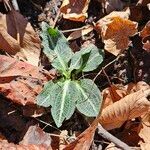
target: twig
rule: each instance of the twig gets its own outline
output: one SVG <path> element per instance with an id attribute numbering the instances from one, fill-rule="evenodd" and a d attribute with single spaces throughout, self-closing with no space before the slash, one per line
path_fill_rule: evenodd
<path id="1" fill-rule="evenodd" d="M 102 66 L 102 70 L 107 79 L 110 86 L 111 86 L 111 82 L 106 72 L 105 71 L 105 70 Z"/>
<path id="2" fill-rule="evenodd" d="M 120 55 L 118 55 L 114 60 L 109 63 L 100 70 L 94 78 L 93 81 L 94 83 L 95 81 L 100 74 L 102 73 L 103 69 L 107 68 L 109 66 L 117 60 Z"/>
<path id="3" fill-rule="evenodd" d="M 130 147 L 125 143 L 120 140 L 114 136 L 112 135 L 101 126 L 101 124 L 98 124 L 98 134 L 99 134 L 104 138 L 114 143 L 117 147 L 122 149 L 123 150 L 134 150 Z"/>
<path id="4" fill-rule="evenodd" d="M 86 26 L 83 26 L 83 27 L 71 29 L 65 30 L 61 30 L 62 33 L 66 33 L 76 31 L 78 31 L 86 28 Z"/>
<path id="5" fill-rule="evenodd" d="M 57 14 L 54 20 L 52 27 L 54 28 L 55 27 L 59 17 L 60 17 L 60 13 L 61 15 L 60 9 L 59 9 Z"/>
<path id="6" fill-rule="evenodd" d="M 15 10 L 18 11 L 19 11 L 19 8 L 17 0 L 12 0 L 12 4 Z"/>
<path id="7" fill-rule="evenodd" d="M 2 0 L 3 4 L 4 2 L 4 6 L 6 10 L 7 11 L 11 11 L 11 7 L 9 3 L 10 3 L 9 0 Z"/>
<path id="8" fill-rule="evenodd" d="M 46 122 L 37 118 L 33 118 L 36 120 L 44 124 L 53 128 L 57 130 L 61 133 L 61 132 L 62 131 L 57 128 Z"/>

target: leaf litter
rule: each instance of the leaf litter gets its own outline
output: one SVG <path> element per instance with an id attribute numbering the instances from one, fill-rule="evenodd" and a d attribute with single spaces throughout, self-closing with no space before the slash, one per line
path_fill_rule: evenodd
<path id="1" fill-rule="evenodd" d="M 18 1 L 20 12 L 14 10 L 10 2 L 11 11 L 6 10 L 0 14 L 0 47 L 1 51 L 0 60 L 0 85 L 1 101 L 0 105 L 1 109 L 0 114 L 0 138 L 0 149 L 27 149 L 31 150 L 42 149 L 44 150 L 49 149 L 83 150 L 96 149 L 101 146 L 104 150 L 107 145 L 117 147 L 113 143 L 109 145 L 108 141 L 98 134 L 97 130 L 99 123 L 108 131 L 131 147 L 141 148 L 143 150 L 149 150 L 149 129 L 150 131 L 149 122 L 150 105 L 149 98 L 150 93 L 149 80 L 149 61 L 150 57 L 149 52 L 149 14 L 143 15 L 149 9 L 149 5 L 148 1 L 136 1 L 124 2 L 119 0 L 113 1 L 105 0 L 107 1 L 87 0 L 83 1 L 73 0 L 57 0 L 50 2 L 38 1 L 29 6 L 29 2 L 24 2 Z M 55 81 L 60 78 L 60 72 L 54 72 L 50 69 L 57 66 L 57 70 L 61 70 L 62 66 L 58 65 L 57 61 L 53 62 L 53 59 L 49 59 L 51 65 L 47 65 L 48 60 L 43 51 L 50 51 L 54 49 L 47 49 L 46 45 L 49 41 L 45 44 L 41 43 L 39 31 L 41 31 L 41 19 L 56 26 L 59 30 L 63 32 L 63 24 L 69 30 L 64 33 L 64 37 L 68 37 L 70 46 L 74 41 L 78 47 L 88 47 L 92 43 L 101 49 L 105 49 L 105 55 L 103 63 L 96 69 L 95 64 L 93 69 L 87 68 L 90 72 L 86 72 L 78 77 L 94 79 L 99 88 L 102 93 L 103 101 L 101 110 L 96 118 L 92 117 L 85 117 L 76 111 L 69 120 L 65 120 L 59 130 L 55 124 L 49 108 L 40 107 L 36 105 L 36 96 L 43 90 L 43 86 L 48 82 Z M 61 49 L 63 61 L 71 64 L 70 58 L 73 54 L 70 50 L 70 55 L 63 55 L 63 45 Z M 37 11 L 47 16 L 38 20 L 37 16 L 40 17 L 43 15 L 36 16 Z M 0 9 L 5 10 L 4 1 L 0 1 Z M 113 59 L 116 58 L 117 75 L 115 72 Z M 23 9 L 24 4 L 28 5 L 27 10 Z M 80 28 L 74 29 L 74 24 Z M 97 62 L 98 58 L 96 57 L 93 62 Z M 82 110 L 89 112 L 86 107 Z M 93 6 L 96 2 L 100 6 Z M 47 38 L 51 41 L 51 36 Z M 61 13 L 58 13 L 59 8 Z M 133 141 L 128 139 L 135 139 Z M 52 106 L 53 112 L 55 111 Z"/>

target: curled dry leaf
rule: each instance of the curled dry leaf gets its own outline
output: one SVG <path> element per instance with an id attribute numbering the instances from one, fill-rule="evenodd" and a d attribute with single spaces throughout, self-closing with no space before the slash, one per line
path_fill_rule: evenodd
<path id="1" fill-rule="evenodd" d="M 128 20 L 129 15 L 130 13 L 128 9 L 124 12 L 113 12 L 105 17 L 99 20 L 96 24 L 95 28 L 100 34 L 105 45 L 104 48 L 109 52 L 115 55 L 116 56 L 121 52 L 127 48 L 131 42 L 129 41 L 129 37 L 132 36 L 137 33 L 137 23 L 130 20 Z"/>
<path id="2" fill-rule="evenodd" d="M 145 26 L 141 32 L 140 33 L 141 38 L 142 36 L 143 49 L 144 49 L 148 52 L 150 52 L 150 20 Z"/>
<path id="3" fill-rule="evenodd" d="M 83 28 L 79 30 L 72 32 L 67 39 L 68 40 L 74 40 L 83 36 L 89 33 L 93 30 L 93 26 L 89 25 L 88 25 Z"/>
<path id="4" fill-rule="evenodd" d="M 143 89 L 141 90 L 145 90 L 149 89 L 149 85 L 143 81 L 141 81 L 135 84 L 136 83 L 129 83 L 129 84 L 125 86 L 119 85 L 112 85 L 109 87 L 103 90 L 102 94 L 103 96 L 103 109 L 109 105 L 113 104 L 114 102 L 118 101 L 124 97 L 130 94 L 140 90 Z"/>
<path id="5" fill-rule="evenodd" d="M 150 89 L 148 89 L 144 91 L 142 90 L 136 92 L 128 95 L 123 98 L 119 101 L 116 102 L 111 105 L 110 105 L 103 110 L 100 117 L 99 116 L 99 121 L 103 126 L 105 129 L 109 130 L 120 127 L 126 120 L 132 119 L 140 116 L 150 111 L 150 103 L 147 98 L 147 97 L 150 93 Z"/>
<path id="6" fill-rule="evenodd" d="M 0 49 L 4 50 L 5 51 L 11 55 L 14 55 L 19 58 L 27 61 L 33 65 L 38 66 L 40 53 L 40 40 L 38 36 L 32 27 L 30 23 L 28 23 L 26 19 L 18 12 L 14 10 L 13 10 L 6 14 L 1 14 L 0 12 Z"/>
<path id="7" fill-rule="evenodd" d="M 35 66 L 33 66 L 24 62 L 19 61 L 13 58 L 12 58 L 5 56 L 0 55 L 0 92 L 8 98 L 12 100 L 12 101 L 23 105 L 30 104 L 35 104 L 35 98 L 37 95 L 37 94 L 41 92 L 43 84 L 52 78 L 51 74 L 47 71 L 41 68 L 39 68 Z"/>
<path id="8" fill-rule="evenodd" d="M 89 128 L 88 128 L 82 133 L 77 137 L 77 139 L 65 147 L 64 150 L 89 150 L 90 147 L 94 137 L 95 131 L 97 127 L 98 123 L 98 121 L 99 120 L 95 119 Z"/>
<path id="9" fill-rule="evenodd" d="M 79 21 L 84 22 L 87 17 L 87 12 L 90 0 L 64 0 L 60 9 L 60 10 L 62 13 L 64 18 L 67 19 L 75 21 Z"/>
<path id="10" fill-rule="evenodd" d="M 139 135 L 143 140 L 139 142 L 140 145 L 142 150 L 149 150 L 150 146 L 150 113 L 145 114 L 147 115 L 142 116 L 142 120 L 141 129 L 139 133 Z"/>

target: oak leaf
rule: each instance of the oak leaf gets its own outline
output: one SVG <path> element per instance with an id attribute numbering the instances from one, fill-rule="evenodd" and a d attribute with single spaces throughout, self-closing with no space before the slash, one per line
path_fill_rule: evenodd
<path id="1" fill-rule="evenodd" d="M 27 61 L 33 65 L 38 66 L 40 53 L 40 40 L 38 36 L 34 30 L 29 22 L 18 12 L 14 10 L 12 10 L 7 14 L 1 14 L 0 12 L 0 49 L 4 50 L 5 51 L 11 55 L 14 55 L 19 58 Z"/>
<path id="2" fill-rule="evenodd" d="M 115 55 L 116 56 L 123 51 L 129 46 L 131 42 L 129 41 L 129 37 L 135 35 L 137 32 L 137 23 L 130 20 L 128 20 L 129 14 L 130 14 L 129 11 L 124 11 L 126 12 L 113 12 L 110 14 L 99 20 L 96 24 L 95 28 L 100 34 L 105 45 L 104 48 L 109 52 Z"/>
<path id="3" fill-rule="evenodd" d="M 87 17 L 87 13 L 88 7 L 90 0 L 64 0 L 60 9 L 60 10 L 62 13 L 64 18 L 67 19 L 75 21 L 79 21 L 84 22 Z"/>

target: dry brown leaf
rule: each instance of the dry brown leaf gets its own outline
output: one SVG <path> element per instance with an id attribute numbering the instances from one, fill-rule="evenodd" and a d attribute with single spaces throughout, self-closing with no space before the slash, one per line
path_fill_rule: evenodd
<path id="1" fill-rule="evenodd" d="M 102 40 L 105 44 L 104 48 L 109 52 L 115 55 L 116 56 L 121 52 L 127 48 L 131 42 L 129 41 L 129 37 L 132 36 L 137 33 L 137 23 L 129 20 L 128 19 L 130 12 L 129 14 L 129 10 L 124 11 L 126 12 L 113 12 L 105 17 L 99 20 L 96 24 L 95 29 L 101 34 Z"/>
<path id="2" fill-rule="evenodd" d="M 95 119 L 89 128 L 88 128 L 82 133 L 77 137 L 77 139 L 65 147 L 64 150 L 89 150 L 90 147 L 94 137 L 95 131 L 97 127 L 98 123 L 98 121 L 99 120 Z"/>
<path id="3" fill-rule="evenodd" d="M 93 26 L 89 25 L 88 25 L 83 28 L 79 30 L 72 32 L 67 39 L 68 40 L 74 40 L 83 36 L 89 33 L 93 30 Z"/>
<path id="4" fill-rule="evenodd" d="M 39 68 L 35 66 L 33 66 L 24 62 L 19 61 L 13 58 L 8 57 L 3 55 L 0 55 L 0 92 L 8 98 L 12 100 L 13 102 L 18 103 L 23 105 L 28 104 L 35 104 L 35 98 L 39 92 L 41 92 L 43 84 L 52 78 L 51 74 L 47 71 L 41 68 Z"/>
<path id="5" fill-rule="evenodd" d="M 114 102 L 119 101 L 119 100 L 127 95 L 130 95 L 128 94 L 133 93 L 142 89 L 143 90 L 149 89 L 149 85 L 143 81 L 141 81 L 135 84 L 133 83 L 129 83 L 129 84 L 125 86 L 119 85 L 115 84 L 117 85 L 112 85 L 109 87 L 103 90 L 102 94 L 103 96 L 103 109 L 109 105 L 113 104 Z"/>
<path id="6" fill-rule="evenodd" d="M 42 145 L 37 145 L 31 144 L 27 145 L 23 145 L 19 144 L 21 145 L 16 145 L 12 143 L 8 143 L 6 140 L 2 140 L 1 142 L 0 140 L 0 149 L 3 150 L 51 150 L 53 149 L 49 148 L 48 149 Z"/>
<path id="7" fill-rule="evenodd" d="M 141 32 L 140 33 L 141 38 L 142 36 L 143 49 L 144 49 L 148 52 L 150 52 L 150 20 L 145 26 Z"/>
<path id="8" fill-rule="evenodd" d="M 27 61 L 33 65 L 38 66 L 40 53 L 40 40 L 38 36 L 34 30 L 33 29 L 30 23 L 28 23 L 26 19 L 18 12 L 14 10 L 13 10 L 6 14 L 1 14 L 0 12 L 0 49 L 4 50 L 5 51 L 11 55 L 15 55 L 21 59 L 23 59 Z"/>
<path id="9" fill-rule="evenodd" d="M 149 150 L 150 146 L 149 148 L 150 144 L 150 113 L 148 113 L 142 117 L 142 120 L 141 129 L 139 133 L 139 135 L 143 140 L 139 142 L 140 145 L 142 150 Z"/>
<path id="10" fill-rule="evenodd" d="M 20 142 L 19 143 L 19 144 L 26 145 L 33 144 L 38 145 L 42 145 L 46 148 L 48 149 L 51 145 L 51 138 L 49 134 L 44 132 L 41 128 L 36 125 L 34 126 L 30 126 L 28 129 L 28 130 L 23 138 L 24 139 Z"/>
<path id="11" fill-rule="evenodd" d="M 107 14 L 112 12 L 113 11 L 118 10 L 122 10 L 126 5 L 126 3 L 120 0 L 101 0 L 102 5 L 104 9 L 107 13 Z"/>
<path id="12" fill-rule="evenodd" d="M 88 7 L 90 0 L 64 0 L 60 9 L 60 10 L 62 13 L 64 18 L 67 19 L 75 21 L 79 21 L 84 22 L 87 17 L 87 13 Z"/>
<path id="13" fill-rule="evenodd" d="M 104 89 L 102 93 L 103 95 L 103 100 L 104 104 L 103 105 L 103 109 L 109 105 L 113 104 L 114 102 L 118 101 L 122 98 L 127 95 L 127 93 L 125 89 L 124 87 L 124 89 L 119 87 L 120 86 L 114 85 L 112 85 L 108 88 Z"/>
<path id="14" fill-rule="evenodd" d="M 145 91 L 141 90 L 126 96 L 119 101 L 115 102 L 114 104 L 110 105 L 103 110 L 101 116 L 99 117 L 99 121 L 103 126 L 105 129 L 110 130 L 115 128 L 119 128 L 126 120 L 132 119 L 140 116 L 144 114 L 149 111 L 150 111 L 150 103 L 146 97 L 150 94 L 150 88 L 146 90 Z"/>
<path id="15" fill-rule="evenodd" d="M 145 6 L 150 3 L 150 1 L 148 0 L 139 0 L 137 3 L 137 5 L 140 5 Z"/>

